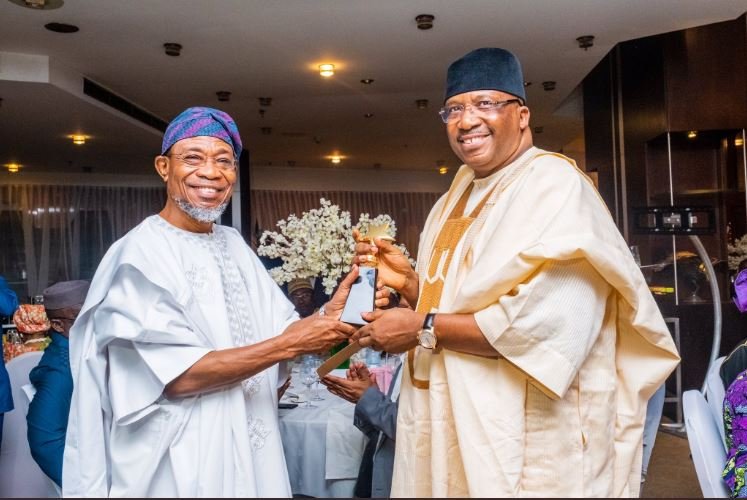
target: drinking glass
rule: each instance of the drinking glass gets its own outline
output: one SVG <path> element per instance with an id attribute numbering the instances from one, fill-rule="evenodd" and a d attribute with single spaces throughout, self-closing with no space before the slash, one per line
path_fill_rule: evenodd
<path id="1" fill-rule="evenodd" d="M 311 355 L 309 359 L 310 359 L 310 363 L 313 367 L 313 372 L 316 376 L 314 384 L 314 391 L 312 397 L 309 399 L 312 401 L 322 401 L 325 399 L 320 396 L 318 391 L 319 387 L 320 380 L 318 376 L 317 369 L 322 365 L 323 361 L 322 357 L 318 355 Z"/>
<path id="2" fill-rule="evenodd" d="M 309 409 L 318 407 L 311 403 L 311 387 L 318 379 L 315 368 L 311 364 L 305 363 L 301 366 L 300 373 L 300 382 L 306 387 L 307 391 L 307 397 L 304 405 L 300 408 Z"/>

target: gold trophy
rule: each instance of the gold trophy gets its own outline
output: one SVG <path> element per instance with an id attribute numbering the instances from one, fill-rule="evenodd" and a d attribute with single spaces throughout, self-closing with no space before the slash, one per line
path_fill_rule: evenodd
<path id="1" fill-rule="evenodd" d="M 362 326 L 368 322 L 361 317 L 361 313 L 372 312 L 375 308 L 376 285 L 378 274 L 376 266 L 378 262 L 374 256 L 370 256 L 369 261 L 359 266 L 359 274 L 352 286 L 342 313 L 340 320 L 356 326 Z M 317 369 L 320 379 L 361 349 L 357 341 L 350 344 L 332 356 Z M 360 241 L 367 241 L 373 244 L 376 238 L 394 241 L 392 237 L 388 235 L 388 224 L 371 226 Z"/>

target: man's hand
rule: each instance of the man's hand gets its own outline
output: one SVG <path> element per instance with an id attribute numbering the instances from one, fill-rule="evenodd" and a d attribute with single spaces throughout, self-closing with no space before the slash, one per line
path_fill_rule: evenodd
<path id="1" fill-rule="evenodd" d="M 325 385 L 330 392 L 352 403 L 357 403 L 369 387 L 376 385 L 375 374 L 369 373 L 365 364 L 358 363 L 349 369 L 346 375 L 348 379 L 328 375 L 321 379 L 321 383 Z M 355 368 L 356 365 L 362 365 L 362 368 Z"/>
<path id="2" fill-rule="evenodd" d="M 343 279 L 334 295 L 331 299 L 325 306 L 325 314 L 335 319 L 339 319 L 341 315 L 351 288 L 356 279 L 359 275 L 359 269 L 357 265 L 353 265 L 349 274 Z M 375 297 L 375 307 L 380 308 L 387 307 L 390 303 L 391 291 L 383 286 L 383 284 L 377 283 L 377 289 Z"/>
<path id="3" fill-rule="evenodd" d="M 321 354 L 325 353 L 334 346 L 347 339 L 356 331 L 355 327 L 339 321 L 329 316 L 312 315 L 291 324 L 283 333 L 288 343 L 288 348 L 294 356 L 305 354 Z"/>
<path id="4" fill-rule="evenodd" d="M 361 316 L 370 323 L 359 329 L 350 340 L 359 340 L 362 347 L 370 347 L 390 353 L 403 353 L 416 346 L 418 342 L 418 335 L 426 315 L 407 308 L 395 308 L 387 310 L 378 310 L 371 313 L 365 313 Z"/>
<path id="5" fill-rule="evenodd" d="M 359 230 L 353 229 L 353 235 L 356 241 L 354 264 L 365 265 L 371 263 L 375 258 L 377 262 L 379 281 L 377 288 L 388 286 L 406 296 L 411 303 L 417 299 L 419 285 L 418 278 L 407 257 L 395 246 L 391 242 L 377 238 L 373 245 L 366 241 L 361 241 Z"/>

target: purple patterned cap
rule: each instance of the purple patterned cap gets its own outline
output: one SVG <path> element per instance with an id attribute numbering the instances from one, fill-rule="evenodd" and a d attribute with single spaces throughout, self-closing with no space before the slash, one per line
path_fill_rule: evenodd
<path id="1" fill-rule="evenodd" d="M 165 132 L 163 140 L 161 154 L 165 154 L 177 141 L 188 138 L 200 136 L 214 137 L 224 141 L 232 147 L 236 158 L 240 156 L 242 149 L 242 143 L 237 126 L 233 119 L 226 113 L 216 109 L 207 107 L 191 107 L 181 113 L 171 121 Z"/>

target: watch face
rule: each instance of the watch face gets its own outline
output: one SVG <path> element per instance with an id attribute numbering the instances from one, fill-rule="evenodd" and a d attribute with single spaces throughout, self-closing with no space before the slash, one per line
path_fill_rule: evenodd
<path id="1" fill-rule="evenodd" d="M 434 349 L 436 345 L 437 341 L 432 329 L 425 329 L 421 331 L 419 338 L 419 345 L 425 348 L 430 349 Z"/>

